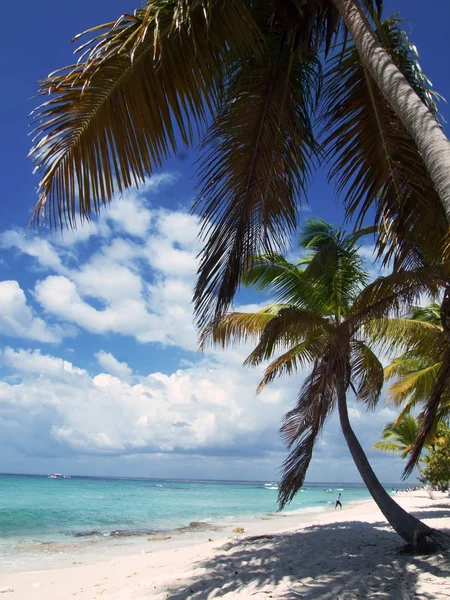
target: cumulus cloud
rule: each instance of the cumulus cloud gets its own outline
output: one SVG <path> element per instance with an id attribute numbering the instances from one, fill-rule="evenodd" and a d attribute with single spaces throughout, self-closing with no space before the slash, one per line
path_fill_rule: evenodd
<path id="1" fill-rule="evenodd" d="M 120 460 L 138 461 L 141 455 L 193 466 L 186 457 L 212 457 L 209 465 L 224 465 L 228 456 L 237 462 L 246 456 L 275 472 L 285 455 L 278 432 L 280 418 L 294 403 L 303 378 L 302 374 L 273 384 L 258 397 L 254 391 L 261 377 L 261 370 L 243 369 L 242 362 L 251 347 L 232 348 L 226 351 L 211 350 L 195 363 L 180 359 L 180 370 L 139 377 L 132 370 L 132 356 L 125 363 L 118 360 L 103 337 L 100 351 L 95 354 L 94 372 L 89 372 L 62 358 L 36 350 L 6 348 L 0 352 L 0 363 L 12 376 L 0 384 L 0 428 L 8 433 L 2 442 L 11 452 L 31 456 L 51 456 L 61 460 L 68 456 L 116 457 Z M 156 343 L 182 350 L 195 351 L 197 346 L 197 334 L 192 323 L 192 295 L 199 248 L 197 219 L 181 210 L 169 211 L 152 207 L 147 196 L 172 183 L 177 176 L 163 174 L 149 179 L 146 185 L 116 201 L 92 225 L 78 229 L 76 233 L 47 239 L 31 238 L 19 231 L 6 232 L 0 239 L 1 246 L 31 258 L 39 274 L 29 304 L 17 282 L 0 282 L 0 333 L 42 342 L 56 342 L 76 328 L 97 336 L 114 333 L 147 344 Z M 336 416 L 333 416 L 317 446 L 311 472 L 316 479 L 338 459 L 340 472 L 350 481 L 358 478 L 345 446 Z M 360 405 L 350 408 L 351 418 L 368 452 L 391 415 L 380 411 L 368 416 Z M 35 311 L 39 304 L 48 319 L 61 324 L 49 326 Z M 249 304 L 238 309 L 251 312 L 260 308 L 260 304 Z M 248 463 L 246 477 L 253 478 Z"/>
<path id="2" fill-rule="evenodd" d="M 101 351 L 95 355 L 101 367 L 109 372 L 91 375 L 67 361 L 36 351 L 6 348 L 0 355 L 0 362 L 19 378 L 20 383 L 2 383 L 0 390 L 0 415 L 6 414 L 20 423 L 25 415 L 28 420 L 29 410 L 48 415 L 46 435 L 63 449 L 90 454 L 114 453 L 119 454 L 150 452 L 181 453 L 204 452 L 216 455 L 244 452 L 256 454 L 279 448 L 280 443 L 274 426 L 287 401 L 276 385 L 256 399 L 255 392 L 257 373 L 250 374 L 225 363 L 218 365 L 207 360 L 169 375 L 156 372 L 130 382 L 131 370 L 126 363 L 119 362 L 112 354 Z M 31 455 L 35 449 L 31 447 L 27 450 Z"/>
<path id="3" fill-rule="evenodd" d="M 64 335 L 74 335 L 74 330 L 66 327 L 54 326 L 49 326 L 43 319 L 39 318 L 28 304 L 24 291 L 20 287 L 18 282 L 14 280 L 0 281 L 0 333 L 4 335 L 13 337 L 24 338 L 41 342 L 52 343 L 60 342 Z"/>
<path id="4" fill-rule="evenodd" d="M 2 243 L 5 248 L 13 248 L 34 259 L 37 266 L 50 272 L 35 283 L 34 297 L 48 316 L 61 323 L 71 324 L 96 335 L 112 333 L 133 337 L 142 344 L 154 342 L 180 347 L 191 351 L 196 350 L 197 336 L 193 326 L 191 298 L 197 267 L 196 257 L 199 251 L 197 218 L 182 211 L 169 211 L 151 207 L 146 194 L 156 193 L 162 186 L 172 184 L 178 176 L 171 174 L 163 174 L 150 178 L 141 190 L 125 193 L 123 199 L 117 199 L 102 215 L 95 226 L 89 227 L 89 236 L 74 238 L 73 243 L 90 240 L 92 252 L 80 253 L 59 240 L 30 238 L 20 231 L 5 232 Z"/>
<path id="5" fill-rule="evenodd" d="M 133 373 L 132 369 L 128 366 L 126 362 L 121 362 L 116 359 L 112 354 L 102 350 L 95 354 L 95 356 L 100 366 L 107 370 L 108 373 L 121 379 L 125 381 L 129 380 Z"/>
<path id="6" fill-rule="evenodd" d="M 57 459 L 77 455 L 132 457 L 157 456 L 178 462 L 180 456 L 215 457 L 215 464 L 223 468 L 232 457 L 249 457 L 274 472 L 286 455 L 278 431 L 281 416 L 292 407 L 301 381 L 299 377 L 277 382 L 257 396 L 254 391 L 261 374 L 258 370 L 244 369 L 225 353 L 220 360 L 207 359 L 169 374 L 154 372 L 145 377 L 134 376 L 126 363 L 120 362 L 110 353 L 101 350 L 95 356 L 101 368 L 106 371 L 91 374 L 68 361 L 36 351 L 6 348 L 0 355 L 0 363 L 14 374 L 12 382 L 5 381 L 0 384 L 0 428 L 8 431 L 7 440 L 11 451 L 22 453 L 26 456 L 53 456 Z M 324 478 L 324 470 L 339 464 L 339 470 L 348 481 L 358 479 L 339 427 L 338 418 L 335 414 L 327 424 L 324 434 L 317 444 L 309 478 Z M 378 437 L 383 425 L 393 419 L 392 411 L 385 409 L 368 414 L 361 405 L 352 406 L 350 412 L 356 431 L 365 448 L 387 481 L 395 481 L 400 476 L 400 464 L 372 452 L 371 447 Z M 9 434 L 21 431 L 21 436 Z M 250 468 L 246 477 L 252 477 Z"/>

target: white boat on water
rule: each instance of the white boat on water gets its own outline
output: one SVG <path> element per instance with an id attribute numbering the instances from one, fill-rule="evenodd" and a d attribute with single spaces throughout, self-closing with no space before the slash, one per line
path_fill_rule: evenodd
<path id="1" fill-rule="evenodd" d="M 70 479 L 70 476 L 57 473 L 53 473 L 48 475 L 48 478 L 55 479 Z"/>

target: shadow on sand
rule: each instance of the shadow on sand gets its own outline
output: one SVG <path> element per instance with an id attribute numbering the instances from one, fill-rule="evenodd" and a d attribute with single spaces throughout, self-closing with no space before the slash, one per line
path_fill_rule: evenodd
<path id="1" fill-rule="evenodd" d="M 448 552 L 431 557 L 413 557 L 400 555 L 401 540 L 395 533 L 385 529 L 386 524 L 380 523 L 372 524 L 348 521 L 331 524 L 312 526 L 298 532 L 249 537 L 231 541 L 219 548 L 213 558 L 196 563 L 191 579 L 188 584 L 175 581 L 166 591 L 168 600 L 208 600 L 228 594 L 230 599 L 245 585 L 245 598 L 275 598 L 308 600 L 312 599 L 351 600 L 362 598 L 400 600 L 433 600 L 450 594 L 450 556 Z M 422 590 L 418 583 L 419 572 L 427 581 L 427 591 Z"/>

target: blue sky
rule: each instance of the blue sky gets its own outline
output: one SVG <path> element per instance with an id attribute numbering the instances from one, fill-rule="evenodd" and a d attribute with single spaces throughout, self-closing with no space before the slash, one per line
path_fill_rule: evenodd
<path id="1" fill-rule="evenodd" d="M 168 161 L 139 191 L 132 190 L 88 226 L 71 233 L 38 236 L 25 230 L 35 201 L 36 178 L 26 157 L 30 144 L 28 114 L 34 106 L 35 81 L 72 60 L 70 40 L 76 33 L 136 8 L 127 0 L 62 2 L 26 0 L 9 6 L 8 27 L 2 31 L 0 58 L 5 88 L 1 97 L 2 141 L 2 218 L 0 246 L 0 472 L 43 472 L 60 471 L 74 474 L 273 479 L 285 455 L 277 431 L 280 418 L 294 403 L 301 376 L 276 383 L 258 397 L 253 394 L 261 373 L 241 368 L 246 348 L 197 355 L 190 300 L 195 268 L 197 222 L 188 212 L 195 194 L 194 151 Z M 443 97 L 449 97 L 447 30 L 450 6 L 445 0 L 435 0 L 432 11 L 421 8 L 421 2 L 386 1 L 385 16 L 397 11 L 410 21 L 410 37 L 418 47 L 423 68 Z M 331 419 L 317 448 L 308 479 L 359 481 L 335 418 Z M 402 462 L 370 451 L 383 426 L 395 413 L 381 406 L 375 414 L 366 414 L 357 405 L 351 408 L 354 425 L 383 481 L 399 481 Z M 309 190 L 310 204 L 302 216 L 317 215 L 340 224 L 343 212 L 324 176 L 317 174 Z M 247 291 L 238 296 L 238 305 L 259 304 L 264 299 Z M 443 117 L 450 118 L 448 105 L 442 104 Z"/>

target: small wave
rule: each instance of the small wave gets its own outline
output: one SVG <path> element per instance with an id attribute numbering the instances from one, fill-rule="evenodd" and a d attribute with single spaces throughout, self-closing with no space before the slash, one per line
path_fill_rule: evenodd
<path id="1" fill-rule="evenodd" d="M 278 490 L 278 486 L 266 486 L 265 489 L 270 490 Z"/>

